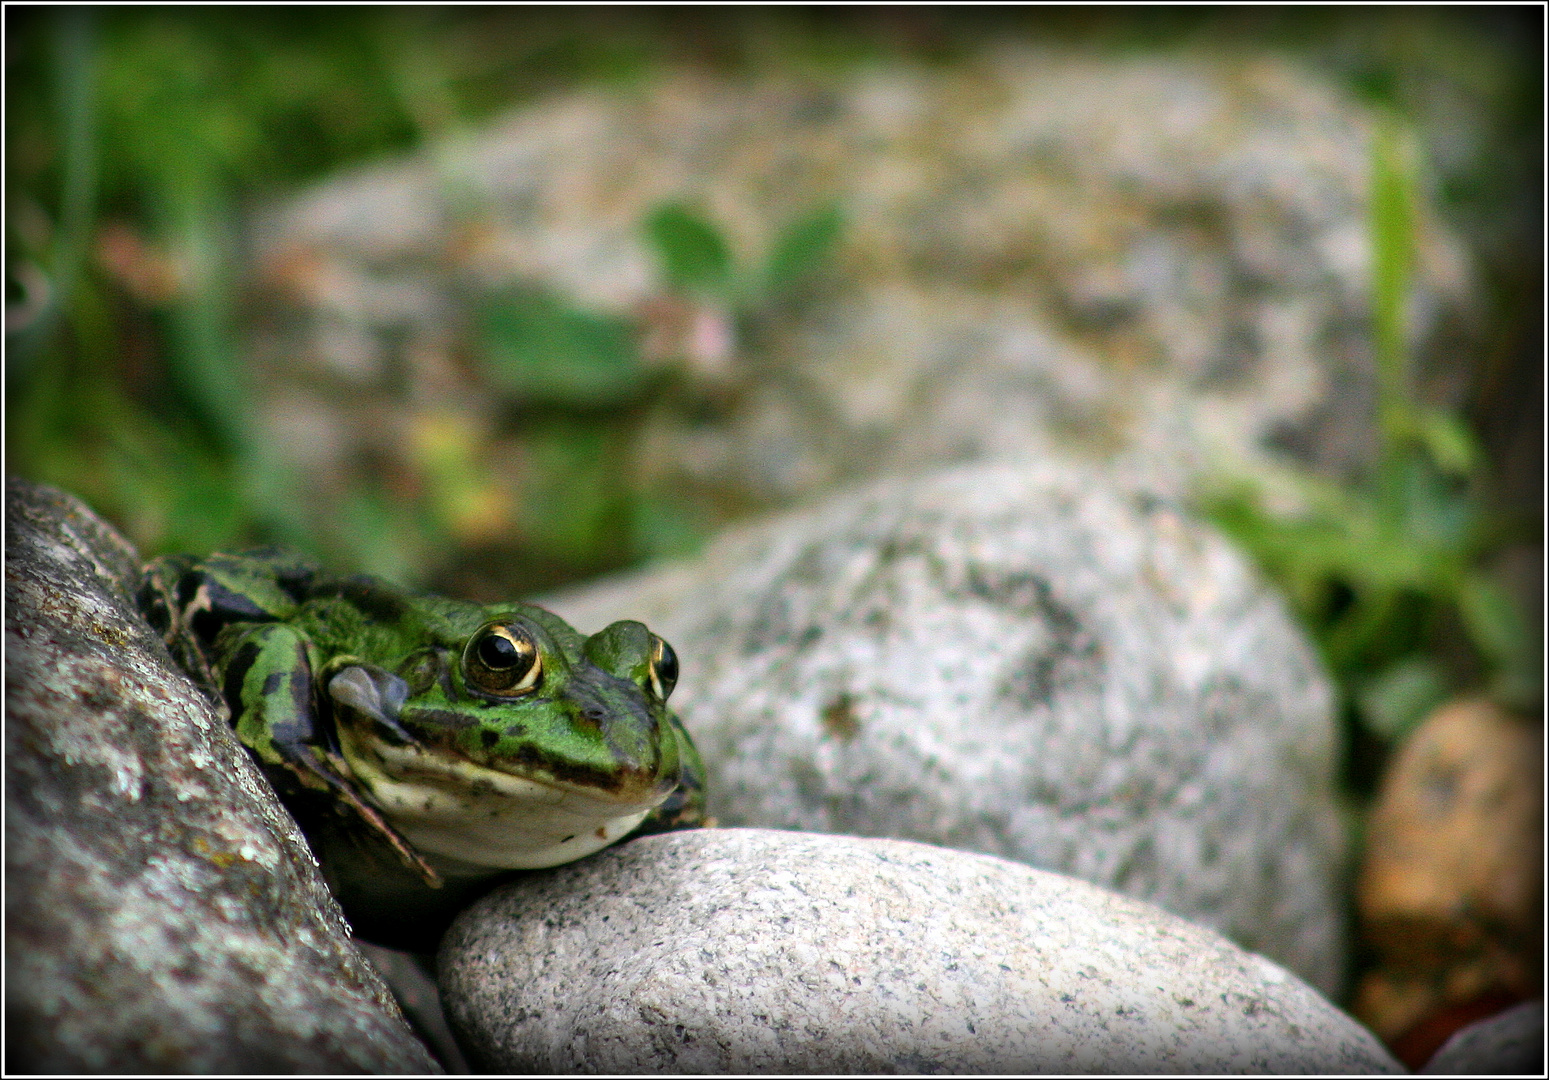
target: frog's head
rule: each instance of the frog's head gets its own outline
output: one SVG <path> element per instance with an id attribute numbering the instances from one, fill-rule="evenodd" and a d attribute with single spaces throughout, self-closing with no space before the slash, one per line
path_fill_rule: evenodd
<path id="1" fill-rule="evenodd" d="M 670 646 L 637 621 L 616 622 L 587 639 L 549 612 L 525 604 L 485 610 L 476 626 L 472 621 L 400 657 L 393 670 L 345 658 L 324 674 L 341 749 L 355 776 L 404 836 L 424 851 L 475 867 L 525 868 L 556 865 L 595 851 L 629 832 L 678 785 L 681 750 L 665 703 L 677 679 L 677 660 Z"/>

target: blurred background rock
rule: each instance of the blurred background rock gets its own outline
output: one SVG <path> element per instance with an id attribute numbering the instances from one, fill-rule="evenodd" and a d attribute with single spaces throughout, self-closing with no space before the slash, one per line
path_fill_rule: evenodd
<path id="1" fill-rule="evenodd" d="M 80 10 L 7 8 L 6 458 L 10 471 L 68 488 L 117 523 L 147 556 L 282 541 L 338 565 L 475 598 L 520 595 L 693 550 L 721 524 L 865 477 L 979 458 L 1085 457 L 1145 471 L 1155 485 L 1193 499 L 1280 582 L 1342 687 L 1353 834 L 1387 757 L 1449 695 L 1481 689 L 1528 718 L 1542 708 L 1542 13 L 1538 10 L 810 10 L 711 12 L 593 9 Z"/>

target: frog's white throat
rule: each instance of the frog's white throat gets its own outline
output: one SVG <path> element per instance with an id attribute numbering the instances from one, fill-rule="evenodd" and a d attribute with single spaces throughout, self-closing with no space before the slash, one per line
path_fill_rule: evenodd
<path id="1" fill-rule="evenodd" d="M 417 848 L 473 868 L 524 869 L 553 866 L 578 859 L 611 844 L 633 830 L 667 794 L 653 795 L 649 802 L 628 804 L 597 794 L 504 773 L 461 759 L 434 754 L 413 742 L 401 746 L 377 739 L 346 722 L 336 726 L 342 752 L 358 783 L 404 837 Z M 329 681 L 328 692 L 337 702 L 394 726 L 395 702 L 384 700 L 375 680 L 362 667 L 345 667 Z"/>

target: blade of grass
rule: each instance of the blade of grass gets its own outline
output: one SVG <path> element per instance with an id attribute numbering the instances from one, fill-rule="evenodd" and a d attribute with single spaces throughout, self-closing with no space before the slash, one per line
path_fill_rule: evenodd
<path id="1" fill-rule="evenodd" d="M 46 310 L 7 342 L 7 386 L 31 370 L 59 323 L 60 314 L 69 311 L 79 278 L 95 212 L 98 171 L 96 96 L 97 46 L 94 13 L 87 7 L 69 7 L 56 10 L 52 39 L 56 77 L 56 101 L 63 138 L 63 175 L 59 219 L 50 259 L 50 287 Z"/>
<path id="2" fill-rule="evenodd" d="M 1408 432 L 1411 409 L 1406 328 L 1407 295 L 1410 281 L 1412 233 L 1412 180 L 1396 126 L 1391 119 L 1383 119 L 1376 130 L 1372 144 L 1370 210 L 1372 269 L 1372 318 L 1378 389 L 1378 418 L 1386 457 L 1395 453 Z"/>

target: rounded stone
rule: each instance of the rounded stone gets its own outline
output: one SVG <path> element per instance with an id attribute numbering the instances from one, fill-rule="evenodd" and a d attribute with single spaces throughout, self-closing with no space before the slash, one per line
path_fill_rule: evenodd
<path id="1" fill-rule="evenodd" d="M 1521 1000 L 1542 993 L 1544 735 L 1541 722 L 1514 715 L 1483 699 L 1460 699 L 1438 709 L 1403 743 L 1387 770 L 1367 824 L 1365 850 L 1355 898 L 1363 936 L 1379 963 L 1358 984 L 1352 1010 L 1407 1060 L 1419 1062 L 1482 1001 Z"/>
<path id="2" fill-rule="evenodd" d="M 980 465 L 880 483 L 726 535 L 691 562 L 543 602 L 579 628 L 596 629 L 621 616 L 642 619 L 676 647 L 682 672 L 673 702 L 706 758 L 710 812 L 724 824 L 903 838 L 998 855 L 1087 880 L 1152 902 L 1271 957 L 1329 994 L 1338 990 L 1342 969 L 1342 846 L 1334 793 L 1336 742 L 1331 686 L 1282 604 L 1234 549 L 1180 506 L 1116 471 L 1048 461 L 1020 466 Z"/>
<path id="3" fill-rule="evenodd" d="M 1159 909 L 1081 882 L 1000 859 L 909 842 L 747 829 L 712 829 L 648 837 L 501 888 L 462 913 L 443 942 L 439 965 L 444 1002 L 475 1061 L 498 1072 L 784 1072 L 788 1073 L 1073 1072 L 1371 1073 L 1400 1071 L 1373 1036 L 1284 969 Z"/>
<path id="4" fill-rule="evenodd" d="M 1367 829 L 1367 849 L 1357 899 L 1368 937 L 1383 952 L 1407 958 L 1428 951 L 1455 954 L 1476 951 L 1480 938 L 1497 935 L 1517 942 L 1533 938 L 1542 925 L 1543 882 L 1542 859 L 1544 797 L 1542 724 L 1512 715 L 1485 700 L 1460 700 L 1434 712 L 1402 746 L 1384 780 Z"/>
<path id="5" fill-rule="evenodd" d="M 1522 1003 L 1497 1015 L 1471 1025 L 1454 1034 L 1420 1071 L 1426 1074 L 1498 1075 L 1515 1074 L 1542 1075 L 1544 1071 L 1544 1005 L 1541 1000 Z"/>

